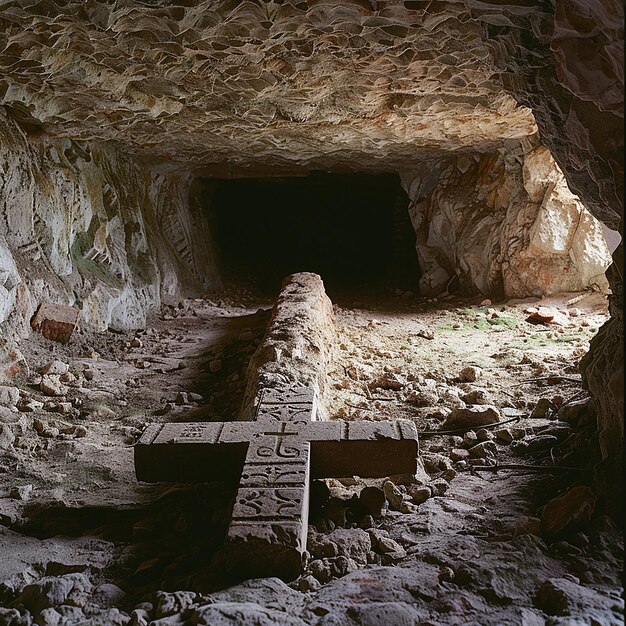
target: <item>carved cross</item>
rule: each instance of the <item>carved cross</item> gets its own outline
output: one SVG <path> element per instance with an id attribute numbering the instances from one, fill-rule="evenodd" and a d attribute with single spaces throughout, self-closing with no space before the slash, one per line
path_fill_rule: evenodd
<path id="1" fill-rule="evenodd" d="M 295 579 L 301 572 L 306 548 L 310 478 L 381 477 L 398 474 L 414 474 L 417 466 L 418 440 L 414 424 L 407 420 L 374 422 L 316 421 L 316 393 L 308 388 L 278 390 L 262 389 L 254 421 L 236 422 L 173 423 L 148 427 L 135 447 L 135 464 L 138 481 L 200 482 L 221 479 L 240 480 L 225 546 L 226 567 L 231 574 L 248 578 L 277 576 L 287 581 Z"/>

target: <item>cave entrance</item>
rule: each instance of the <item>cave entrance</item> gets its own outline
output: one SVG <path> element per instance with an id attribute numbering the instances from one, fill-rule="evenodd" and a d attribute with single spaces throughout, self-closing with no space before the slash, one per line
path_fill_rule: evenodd
<path id="1" fill-rule="evenodd" d="M 275 292 L 286 275 L 307 270 L 320 274 L 330 294 L 344 291 L 378 290 L 386 288 L 417 291 L 420 275 L 415 246 L 415 235 L 407 210 L 409 200 L 401 187 L 399 177 L 393 174 L 345 174 L 313 172 L 305 176 L 289 177 L 219 179 L 204 179 L 204 205 L 208 206 L 214 235 L 220 256 L 223 276 L 226 280 L 251 281 L 261 290 Z"/>

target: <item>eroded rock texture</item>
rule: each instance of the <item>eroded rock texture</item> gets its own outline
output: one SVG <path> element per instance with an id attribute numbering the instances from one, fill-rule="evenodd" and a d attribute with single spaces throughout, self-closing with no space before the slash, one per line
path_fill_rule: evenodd
<path id="1" fill-rule="evenodd" d="M 392 170 L 421 153 L 469 147 L 487 149 L 507 139 L 523 137 L 536 131 L 532 114 L 503 90 L 479 22 L 472 21 L 464 4 L 450 3 L 429 11 L 429 3 L 377 2 L 240 2 L 206 1 L 197 3 L 71 2 L 59 7 L 53 2 L 29 6 L 16 2 L 3 9 L 2 103 L 10 104 L 15 117 L 27 118 L 46 132 L 83 139 L 116 140 L 143 156 L 202 166 L 222 162 L 258 165 L 301 165 L 312 167 Z"/>
<path id="2" fill-rule="evenodd" d="M 410 201 L 409 212 L 417 234 L 416 245 L 421 269 L 420 294 L 436 296 L 453 289 L 465 292 L 477 292 L 492 296 L 521 297 L 579 290 L 592 287 L 604 290 L 609 286 L 603 273 L 612 261 L 599 223 L 570 191 L 560 170 L 545 147 L 525 142 L 513 150 L 444 158 L 402 176 Z"/>
<path id="3" fill-rule="evenodd" d="M 81 323 L 94 330 L 103 330 L 110 326 L 116 328 L 136 328 L 145 325 L 146 313 L 160 303 L 162 296 L 178 294 L 186 289 L 211 286 L 215 278 L 210 250 L 205 244 L 210 235 L 196 219 L 189 205 L 186 190 L 191 178 L 175 174 L 161 175 L 142 167 L 112 146 L 78 143 L 68 139 L 44 140 L 30 137 L 4 115 L 0 145 L 0 165 L 2 172 L 0 202 L 0 257 L 3 261 L 0 276 L 0 319 L 10 337 L 12 328 L 18 334 L 28 333 L 30 319 L 40 303 L 47 299 L 81 308 Z"/>

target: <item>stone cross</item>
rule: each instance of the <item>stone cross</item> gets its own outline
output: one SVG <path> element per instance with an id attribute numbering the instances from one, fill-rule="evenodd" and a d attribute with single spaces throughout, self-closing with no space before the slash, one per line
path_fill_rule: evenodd
<path id="1" fill-rule="evenodd" d="M 277 576 L 287 581 L 295 579 L 303 570 L 306 547 L 310 478 L 383 477 L 398 474 L 414 474 L 417 468 L 418 440 L 414 424 L 407 420 L 371 422 L 316 421 L 316 393 L 311 387 L 277 389 L 267 388 L 261 390 L 254 421 L 179 423 L 148 426 L 135 447 L 135 466 L 138 480 L 150 482 L 166 481 L 197 482 L 223 479 L 240 480 L 225 546 L 226 570 L 233 575 L 247 578 Z"/>

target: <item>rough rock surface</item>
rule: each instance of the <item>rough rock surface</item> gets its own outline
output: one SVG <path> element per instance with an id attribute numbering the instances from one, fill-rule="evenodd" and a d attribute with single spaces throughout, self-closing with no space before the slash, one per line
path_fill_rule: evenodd
<path id="1" fill-rule="evenodd" d="M 593 286 L 604 291 L 609 287 L 604 272 L 612 261 L 600 224 L 568 189 L 563 175 L 546 148 L 529 141 L 514 150 L 443 158 L 416 171 L 402 173 L 403 184 L 410 199 L 409 212 L 417 235 L 416 246 L 421 267 L 420 291 L 423 295 L 436 296 L 448 293 L 452 278 L 456 281 L 454 291 L 479 292 L 493 296 L 524 297 L 579 290 Z"/>
<path id="2" fill-rule="evenodd" d="M 126 156 L 114 147 L 82 144 L 65 139 L 36 142 L 13 122 L 4 110 L 0 110 L 0 167 L 3 172 L 0 201 L 0 320 L 7 335 L 25 335 L 30 331 L 29 322 L 39 304 L 48 300 L 80 307 L 82 326 L 98 330 L 144 327 L 147 314 L 170 297 L 219 285 L 215 261 L 207 242 L 210 238 L 207 224 L 198 221 L 186 193 L 192 179 L 187 175 L 159 175 Z"/>
<path id="3" fill-rule="evenodd" d="M 122 140 L 132 151 L 149 158 L 200 166 L 222 164 L 300 167 L 357 166 L 361 169 L 392 169 L 421 153 L 471 146 L 485 148 L 535 132 L 533 115 L 504 91 L 479 22 L 472 21 L 464 4 L 448 4 L 444 13 L 431 12 L 410 3 L 390 2 L 380 6 L 361 1 L 312 3 L 302 2 L 268 3 L 215 1 L 161 6 L 111 1 L 89 3 L 79 11 L 80 2 L 72 2 L 52 13 L 18 3 L 3 8 L 3 96 L 0 102 L 11 106 L 13 115 L 26 119 L 43 131 L 84 140 Z M 59 18 L 63 23 L 62 34 L 45 34 Z M 70 61 L 63 43 L 72 41 Z M 18 71 L 14 66 L 15 58 L 24 59 Z M 456 70 L 461 63 L 466 70 L 461 77 Z M 439 53 L 445 41 L 446 54 Z"/>

